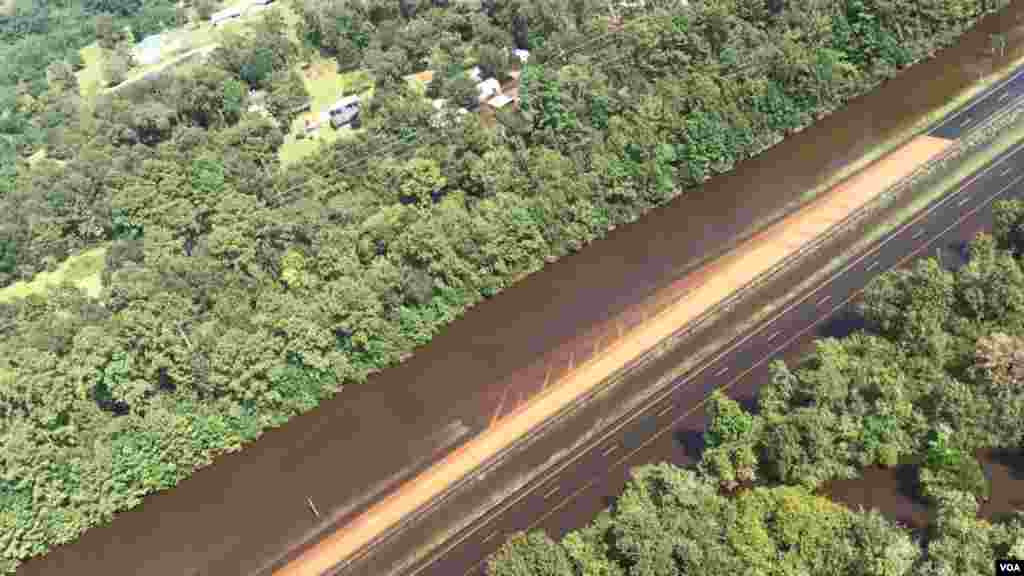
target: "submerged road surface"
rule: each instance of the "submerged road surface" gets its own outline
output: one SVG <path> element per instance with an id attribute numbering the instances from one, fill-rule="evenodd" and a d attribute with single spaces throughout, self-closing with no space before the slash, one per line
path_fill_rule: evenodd
<path id="1" fill-rule="evenodd" d="M 524 399 L 531 391 L 520 383 L 541 384 L 546 366 L 535 361 L 552 351 L 580 357 L 593 343 L 580 333 L 605 321 L 760 226 L 764 219 L 783 211 L 806 191 L 919 120 L 987 72 L 1010 62 L 1020 35 L 1024 3 L 1019 2 L 985 21 L 933 60 L 921 62 L 805 130 L 683 196 L 514 285 L 494 299 L 465 313 L 407 361 L 346 390 L 279 429 L 271 430 L 239 453 L 224 455 L 171 490 L 147 496 L 140 506 L 21 566 L 19 575 L 96 574 L 163 576 L 269 576 L 274 564 L 356 514 L 487 425 L 500 404 L 510 378 Z M 1007 33 L 1011 45 L 1005 57 L 986 55 L 990 33 Z M 506 410 L 520 399 L 509 393 Z M 570 444 L 554 442 L 550 445 L 555 451 Z M 384 576 L 388 571 L 369 571 L 365 574 Z"/>
<path id="2" fill-rule="evenodd" d="M 407 576 L 482 574 L 486 556 L 494 552 L 511 532 L 544 527 L 555 537 L 582 525 L 621 491 L 630 467 L 661 460 L 691 463 L 696 455 L 694 447 L 680 455 L 680 444 L 694 443 L 703 427 L 702 401 L 718 386 L 730 386 L 730 396 L 750 400 L 765 380 L 769 361 L 785 357 L 816 334 L 815 330 L 855 298 L 873 278 L 916 257 L 930 254 L 938 247 L 967 240 L 991 221 L 991 204 L 998 199 L 1024 192 L 1024 143 L 1007 152 L 963 182 L 958 188 L 842 266 L 838 271 L 767 320 L 727 346 L 710 361 L 677 381 L 667 390 L 551 471 L 507 498 L 491 512 L 452 537 L 422 561 L 402 572 Z"/>

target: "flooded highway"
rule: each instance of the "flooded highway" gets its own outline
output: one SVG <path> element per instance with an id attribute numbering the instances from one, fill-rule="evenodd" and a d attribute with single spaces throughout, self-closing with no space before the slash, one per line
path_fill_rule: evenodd
<path id="1" fill-rule="evenodd" d="M 987 19 L 959 45 L 914 68 L 828 118 L 721 177 L 536 274 L 467 313 L 405 363 L 347 389 L 317 409 L 264 436 L 240 453 L 227 455 L 171 491 L 146 498 L 143 505 L 42 558 L 26 563 L 18 574 L 106 573 L 155 576 L 256 574 L 269 568 L 287 551 L 361 510 L 368 502 L 488 424 L 497 412 L 518 404 L 566 365 L 570 355 L 578 362 L 584 360 L 607 320 L 676 278 L 797 199 L 833 171 L 860 156 L 868 147 L 914 122 L 919 114 L 940 105 L 995 64 L 988 51 L 990 33 L 1009 31 L 1008 61 L 1024 36 L 1016 25 L 1024 11 L 1019 3 L 1009 12 Z M 588 519 L 586 507 L 576 514 L 580 525 Z"/>

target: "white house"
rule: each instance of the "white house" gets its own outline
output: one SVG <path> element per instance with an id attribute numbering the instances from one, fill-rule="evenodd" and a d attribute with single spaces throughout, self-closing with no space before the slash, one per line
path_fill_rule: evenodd
<path id="1" fill-rule="evenodd" d="M 470 70 L 466 75 L 475 82 L 482 82 L 482 72 L 478 65 Z"/>
<path id="2" fill-rule="evenodd" d="M 241 16 L 242 12 L 240 8 L 236 6 L 222 10 L 211 15 L 211 21 L 214 26 L 220 26 L 229 21 Z"/>
<path id="3" fill-rule="evenodd" d="M 514 101 L 512 97 L 503 94 L 499 94 L 487 102 L 491 106 L 496 109 L 499 109 L 510 103 Z"/>
<path id="4" fill-rule="evenodd" d="M 359 115 L 360 109 L 360 99 L 358 95 L 352 95 L 339 100 L 327 110 L 330 116 L 332 126 L 336 128 L 350 123 Z"/>
<path id="5" fill-rule="evenodd" d="M 526 63 L 530 54 L 527 50 L 517 49 L 513 50 L 513 54 L 519 59 L 521 63 Z"/>
<path id="6" fill-rule="evenodd" d="M 501 87 L 499 82 L 494 78 L 490 78 L 477 84 L 477 88 L 480 94 L 479 99 L 483 101 L 487 100 L 501 93 Z"/>

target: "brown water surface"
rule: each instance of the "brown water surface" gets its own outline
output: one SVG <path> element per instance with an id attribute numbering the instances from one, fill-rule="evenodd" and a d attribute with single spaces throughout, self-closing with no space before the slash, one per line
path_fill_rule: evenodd
<path id="1" fill-rule="evenodd" d="M 595 349 L 595 341 L 607 335 L 603 323 L 672 281 L 788 205 L 876 143 L 913 123 L 922 114 L 939 106 L 994 66 L 987 52 L 990 33 L 1014 29 L 1005 61 L 1014 55 L 1024 3 L 1019 2 L 998 16 L 986 19 L 959 44 L 849 104 L 847 108 L 716 179 L 526 279 L 453 323 L 408 361 L 349 388 L 316 409 L 271 432 L 241 452 L 225 456 L 170 491 L 146 498 L 141 507 L 118 516 L 111 524 L 88 531 L 80 540 L 26 564 L 18 574 L 143 574 L 155 576 L 258 574 L 290 550 L 362 509 L 367 503 L 445 451 L 438 448 L 451 443 L 445 432 L 467 425 L 470 435 L 541 388 L 547 376 L 556 377 L 570 361 L 581 362 Z M 314 516 L 306 500 L 313 501 L 321 516 Z"/>
<path id="2" fill-rule="evenodd" d="M 923 498 L 918 480 L 918 466 L 910 462 L 890 468 L 873 467 L 865 470 L 859 478 L 829 482 L 822 490 L 823 494 L 851 508 L 876 509 L 888 518 L 916 531 L 926 528 L 933 517 L 933 509 Z M 995 520 L 1019 510 L 1024 511 L 1024 453 L 1020 450 L 978 450 L 976 456 L 982 465 L 991 487 L 989 500 L 980 504 L 978 517 L 990 520 Z"/>

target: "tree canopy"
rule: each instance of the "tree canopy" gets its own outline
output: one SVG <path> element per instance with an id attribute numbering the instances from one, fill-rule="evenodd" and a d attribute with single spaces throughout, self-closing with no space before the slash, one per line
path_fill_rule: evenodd
<path id="1" fill-rule="evenodd" d="M 954 271 L 943 270 L 934 259 L 921 260 L 908 270 L 888 272 L 870 285 L 861 304 L 867 328 L 844 338 L 822 339 L 793 370 L 778 362 L 760 390 L 757 413 L 751 414 L 719 390 L 709 399 L 702 457 L 695 471 L 658 463 L 637 468 L 622 495 L 591 523 L 556 542 L 542 532 L 513 535 L 487 562 L 490 576 L 590 575 L 759 574 L 987 575 L 996 559 L 1024 554 L 1024 510 L 991 521 L 978 518 L 979 502 L 988 498 L 990 487 L 974 454 L 979 447 L 1024 450 L 1024 432 L 1019 425 L 1024 405 L 1024 372 L 1020 358 L 1024 335 L 1017 299 L 1024 287 L 1018 254 L 1013 251 L 1015 233 L 1024 222 L 1024 201 L 1008 201 L 996 206 L 996 237 L 981 235 L 971 245 L 971 262 Z M 850 510 L 815 491 L 831 479 L 856 477 L 868 465 L 892 466 L 900 462 L 916 462 L 922 492 L 934 508 L 934 519 L 925 534 L 917 534 L 886 519 L 878 510 Z"/>
<path id="2" fill-rule="evenodd" d="M 97 95 L 75 90 L 72 74 L 84 65 L 78 50 L 99 38 L 115 52 L 179 19 L 174 4 L 163 0 L 81 2 L 18 0 L 0 26 L 0 287 L 26 280 L 89 248 L 107 248 L 97 296 L 66 285 L 0 306 L 0 567 L 8 572 L 22 560 L 72 538 L 196 470 L 374 372 L 399 362 L 463 312 L 514 282 L 759 152 L 918 59 L 956 40 L 985 10 L 977 1 L 932 2 L 909 11 L 890 3 L 849 0 L 768 2 L 656 3 L 611 23 L 604 2 L 533 0 L 473 3 L 315 0 L 286 6 L 299 14 L 297 31 L 272 8 L 237 34 L 227 33 L 212 55 Z M 1015 289 L 1019 271 L 1003 268 L 1000 251 L 960 281 L 932 269 L 922 290 L 933 299 L 905 310 L 900 280 L 892 279 L 890 300 L 877 296 L 873 320 L 887 335 L 913 334 L 925 349 L 915 352 L 871 336 L 832 348 L 877 351 L 884 362 L 847 361 L 827 368 L 841 374 L 878 372 L 878 379 L 922 378 L 897 368 L 908 353 L 935 353 L 966 370 L 971 351 L 938 330 L 968 312 L 991 323 L 1018 300 Z M 734 465 L 736 482 L 757 476 L 788 477 L 810 468 L 822 478 L 859 460 L 900 455 L 918 442 L 913 418 L 894 428 L 880 415 L 878 440 L 811 456 L 783 455 L 773 467 L 755 464 L 749 445 L 763 434 L 792 443 L 844 437 L 849 431 L 823 411 L 784 421 L 740 418 L 716 432 L 721 468 Z M 296 70 L 310 52 L 335 59 L 340 70 L 366 68 L 374 82 L 373 99 L 361 114 L 363 128 L 286 167 L 279 160 L 289 123 L 307 95 Z M 520 71 L 521 105 L 489 122 L 475 114 L 442 117 L 402 77 L 429 68 L 443 76 L 441 92 L 463 102 L 474 96 L 467 72 L 477 65 L 499 75 L 509 64 Z M 266 93 L 267 115 L 249 111 L 254 87 Z M 908 401 L 878 389 L 898 418 Z M 971 410 L 949 399 L 935 413 L 956 415 Z M 532 51 L 525 67 L 510 52 L 517 47 Z M 1003 292 L 987 296 L 979 287 L 997 281 Z M 992 359 L 993 378 L 1014 369 Z M 1009 431 L 993 429 L 984 433 L 1009 442 Z M 985 354 L 1006 349 L 996 338 Z M 111 82 L 126 71 L 111 66 Z M 874 402 L 873 389 L 855 393 Z"/>

